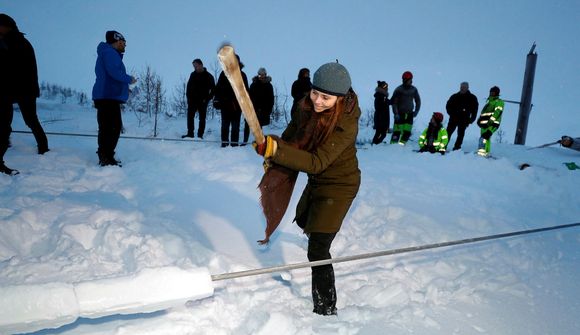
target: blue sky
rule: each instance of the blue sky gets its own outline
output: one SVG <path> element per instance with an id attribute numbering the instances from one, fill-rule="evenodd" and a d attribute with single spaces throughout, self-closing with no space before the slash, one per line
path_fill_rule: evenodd
<path id="1" fill-rule="evenodd" d="M 482 106 L 490 86 L 499 85 L 504 99 L 520 101 L 526 54 L 535 40 L 537 44 L 538 61 L 532 111 L 527 144 L 539 144 L 564 134 L 580 136 L 580 119 L 576 99 L 580 86 L 578 82 L 580 45 L 580 1 L 539 1 L 535 0 L 497 1 L 329 1 L 240 1 L 130 0 L 124 1 L 21 0 L 4 2 L 2 11 L 12 16 L 36 48 L 40 79 L 90 92 L 94 78 L 93 71 L 97 44 L 102 41 L 106 30 L 115 29 L 124 34 L 128 42 L 124 64 L 136 73 L 148 64 L 162 77 L 169 92 L 181 80 L 190 74 L 192 58 L 201 58 L 210 71 L 217 67 L 216 50 L 224 40 L 232 42 L 245 64 L 247 76 L 253 76 L 259 67 L 267 68 L 277 89 L 287 95 L 300 67 L 309 67 L 313 72 L 320 64 L 337 59 L 349 69 L 364 112 L 372 108 L 372 96 L 377 79 L 388 81 L 391 93 L 399 83 L 402 71 L 411 70 L 423 101 L 422 112 L 416 122 L 425 124 L 432 112 L 442 111 L 449 96 L 458 90 L 459 82 L 467 80 Z M 513 141 L 518 110 L 518 105 L 508 104 L 504 121 L 507 141 Z"/>

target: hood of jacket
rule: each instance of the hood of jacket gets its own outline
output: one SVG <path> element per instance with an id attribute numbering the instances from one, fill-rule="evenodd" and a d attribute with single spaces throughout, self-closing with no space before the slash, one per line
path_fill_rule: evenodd
<path id="1" fill-rule="evenodd" d="M 123 54 L 116 50 L 112 45 L 105 42 L 100 42 L 98 46 L 97 47 L 97 55 L 101 56 L 105 56 L 107 53 L 114 52 L 118 54 L 121 58 L 123 58 Z"/>

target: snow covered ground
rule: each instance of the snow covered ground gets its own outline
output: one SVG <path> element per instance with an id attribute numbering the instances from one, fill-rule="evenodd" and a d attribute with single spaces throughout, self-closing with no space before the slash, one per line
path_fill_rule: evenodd
<path id="1" fill-rule="evenodd" d="M 48 135 L 51 151 L 39 157 L 32 134 L 14 133 L 5 159 L 8 166 L 21 170 L 20 176 L 0 176 L 0 287 L 21 284 L 74 283 L 130 275 L 149 268 L 175 266 L 185 269 L 204 267 L 214 274 L 306 261 L 307 239 L 291 221 L 298 196 L 306 180 L 301 175 L 288 213 L 267 247 L 257 246 L 265 228 L 256 187 L 262 175 L 261 161 L 250 146 L 221 149 L 216 141 L 219 137 L 218 119 L 210 120 L 204 141 L 185 142 L 121 139 L 116 153 L 124 167 L 98 167 L 95 138 Z M 320 317 L 311 312 L 310 269 L 215 282 L 213 296 L 159 312 L 81 319 L 57 329 L 40 330 L 34 334 L 440 334 L 578 334 L 580 327 L 580 228 L 562 230 L 460 246 L 335 265 L 338 299 L 338 317 Z M 580 153 L 558 147 L 539 149 L 494 142 L 491 150 L 498 159 L 486 159 L 462 152 L 453 152 L 445 156 L 414 153 L 416 142 L 404 147 L 396 145 L 363 146 L 358 152 L 363 185 L 330 251 L 336 257 L 569 223 L 580 222 L 579 198 L 580 170 L 570 171 L 562 163 L 573 161 L 580 165 Z M 96 134 L 96 121 L 93 109 L 41 101 L 39 114 L 47 132 L 70 132 Z M 161 120 L 161 137 L 178 138 L 185 130 L 185 119 Z M 126 136 L 148 136 L 150 125 L 138 128 L 132 114 L 124 114 Z M 478 129 L 469 127 L 463 150 L 475 151 Z M 28 130 L 16 112 L 12 129 Z M 358 138 L 363 141 L 372 138 L 372 129 L 362 128 Z M 265 133 L 280 133 L 280 128 L 265 128 Z M 517 168 L 524 161 L 532 166 L 522 171 Z M 415 133 L 427 126 L 418 123 Z"/>

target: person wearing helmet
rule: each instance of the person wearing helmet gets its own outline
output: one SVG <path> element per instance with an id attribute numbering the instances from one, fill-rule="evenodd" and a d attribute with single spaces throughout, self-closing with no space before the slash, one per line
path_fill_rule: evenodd
<path id="1" fill-rule="evenodd" d="M 490 94 L 482 111 L 477 123 L 481 130 L 481 134 L 477 154 L 484 157 L 489 156 L 491 147 L 491 141 L 490 139 L 493 134 L 500 126 L 502 115 L 504 108 L 504 101 L 499 97 L 500 93 L 499 87 L 493 86 L 490 90 Z"/>
<path id="2" fill-rule="evenodd" d="M 574 138 L 573 138 L 569 136 L 562 136 L 560 141 L 556 142 L 560 144 L 564 147 L 578 151 L 580 151 L 580 137 Z"/>
<path id="3" fill-rule="evenodd" d="M 444 117 L 442 113 L 438 112 L 434 112 L 428 126 L 423 132 L 419 138 L 419 151 L 422 152 L 438 153 L 445 154 L 448 141 L 448 136 L 447 131 L 445 127 L 443 127 L 443 121 Z"/>
<path id="4" fill-rule="evenodd" d="M 309 95 L 299 100 L 296 106 L 290 122 L 280 138 L 269 134 L 262 144 L 252 143 L 257 153 L 264 157 L 268 167 L 259 187 L 262 193 L 262 203 L 269 226 L 268 212 L 264 203 L 269 202 L 273 207 L 271 213 L 279 213 L 281 208 L 286 208 L 298 173 L 302 172 L 308 174 L 308 181 L 297 206 L 295 220 L 298 225 L 308 237 L 308 249 L 307 254 L 309 261 L 331 259 L 330 248 L 360 187 L 361 173 L 358 167 L 357 150 L 355 145 L 358 132 L 358 123 L 361 114 L 356 93 L 352 90 L 350 75 L 346 68 L 338 63 L 325 63 L 314 73 L 312 85 Z M 322 315 L 337 315 L 336 300 L 335 278 L 332 264 L 312 267 L 312 296 L 314 307 L 313 312 Z M 281 197 L 286 190 L 291 190 L 286 198 Z M 267 227 L 265 244 L 271 232 Z"/>
<path id="5" fill-rule="evenodd" d="M 406 144 L 411 135 L 413 123 L 413 119 L 418 115 L 421 105 L 421 101 L 419 93 L 416 87 L 412 85 L 413 75 L 410 71 L 405 71 L 402 76 L 402 84 L 396 88 L 391 99 L 393 108 L 394 120 L 393 132 L 390 143 L 398 143 L 402 145 Z"/>

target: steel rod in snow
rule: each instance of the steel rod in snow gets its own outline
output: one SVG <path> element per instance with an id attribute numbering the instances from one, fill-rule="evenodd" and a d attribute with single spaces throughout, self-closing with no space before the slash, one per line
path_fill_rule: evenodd
<path id="1" fill-rule="evenodd" d="M 378 257 L 415 252 L 425 250 L 447 247 L 484 241 L 504 238 L 516 236 L 562 229 L 580 226 L 580 222 L 578 223 L 566 224 L 562 225 L 532 229 L 512 232 L 478 237 L 437 243 L 418 246 L 387 250 L 350 256 L 338 257 L 332 259 L 308 262 L 290 264 L 259 269 L 220 274 L 211 276 L 212 281 L 216 281 L 279 272 L 290 270 L 351 261 L 367 259 Z"/>

